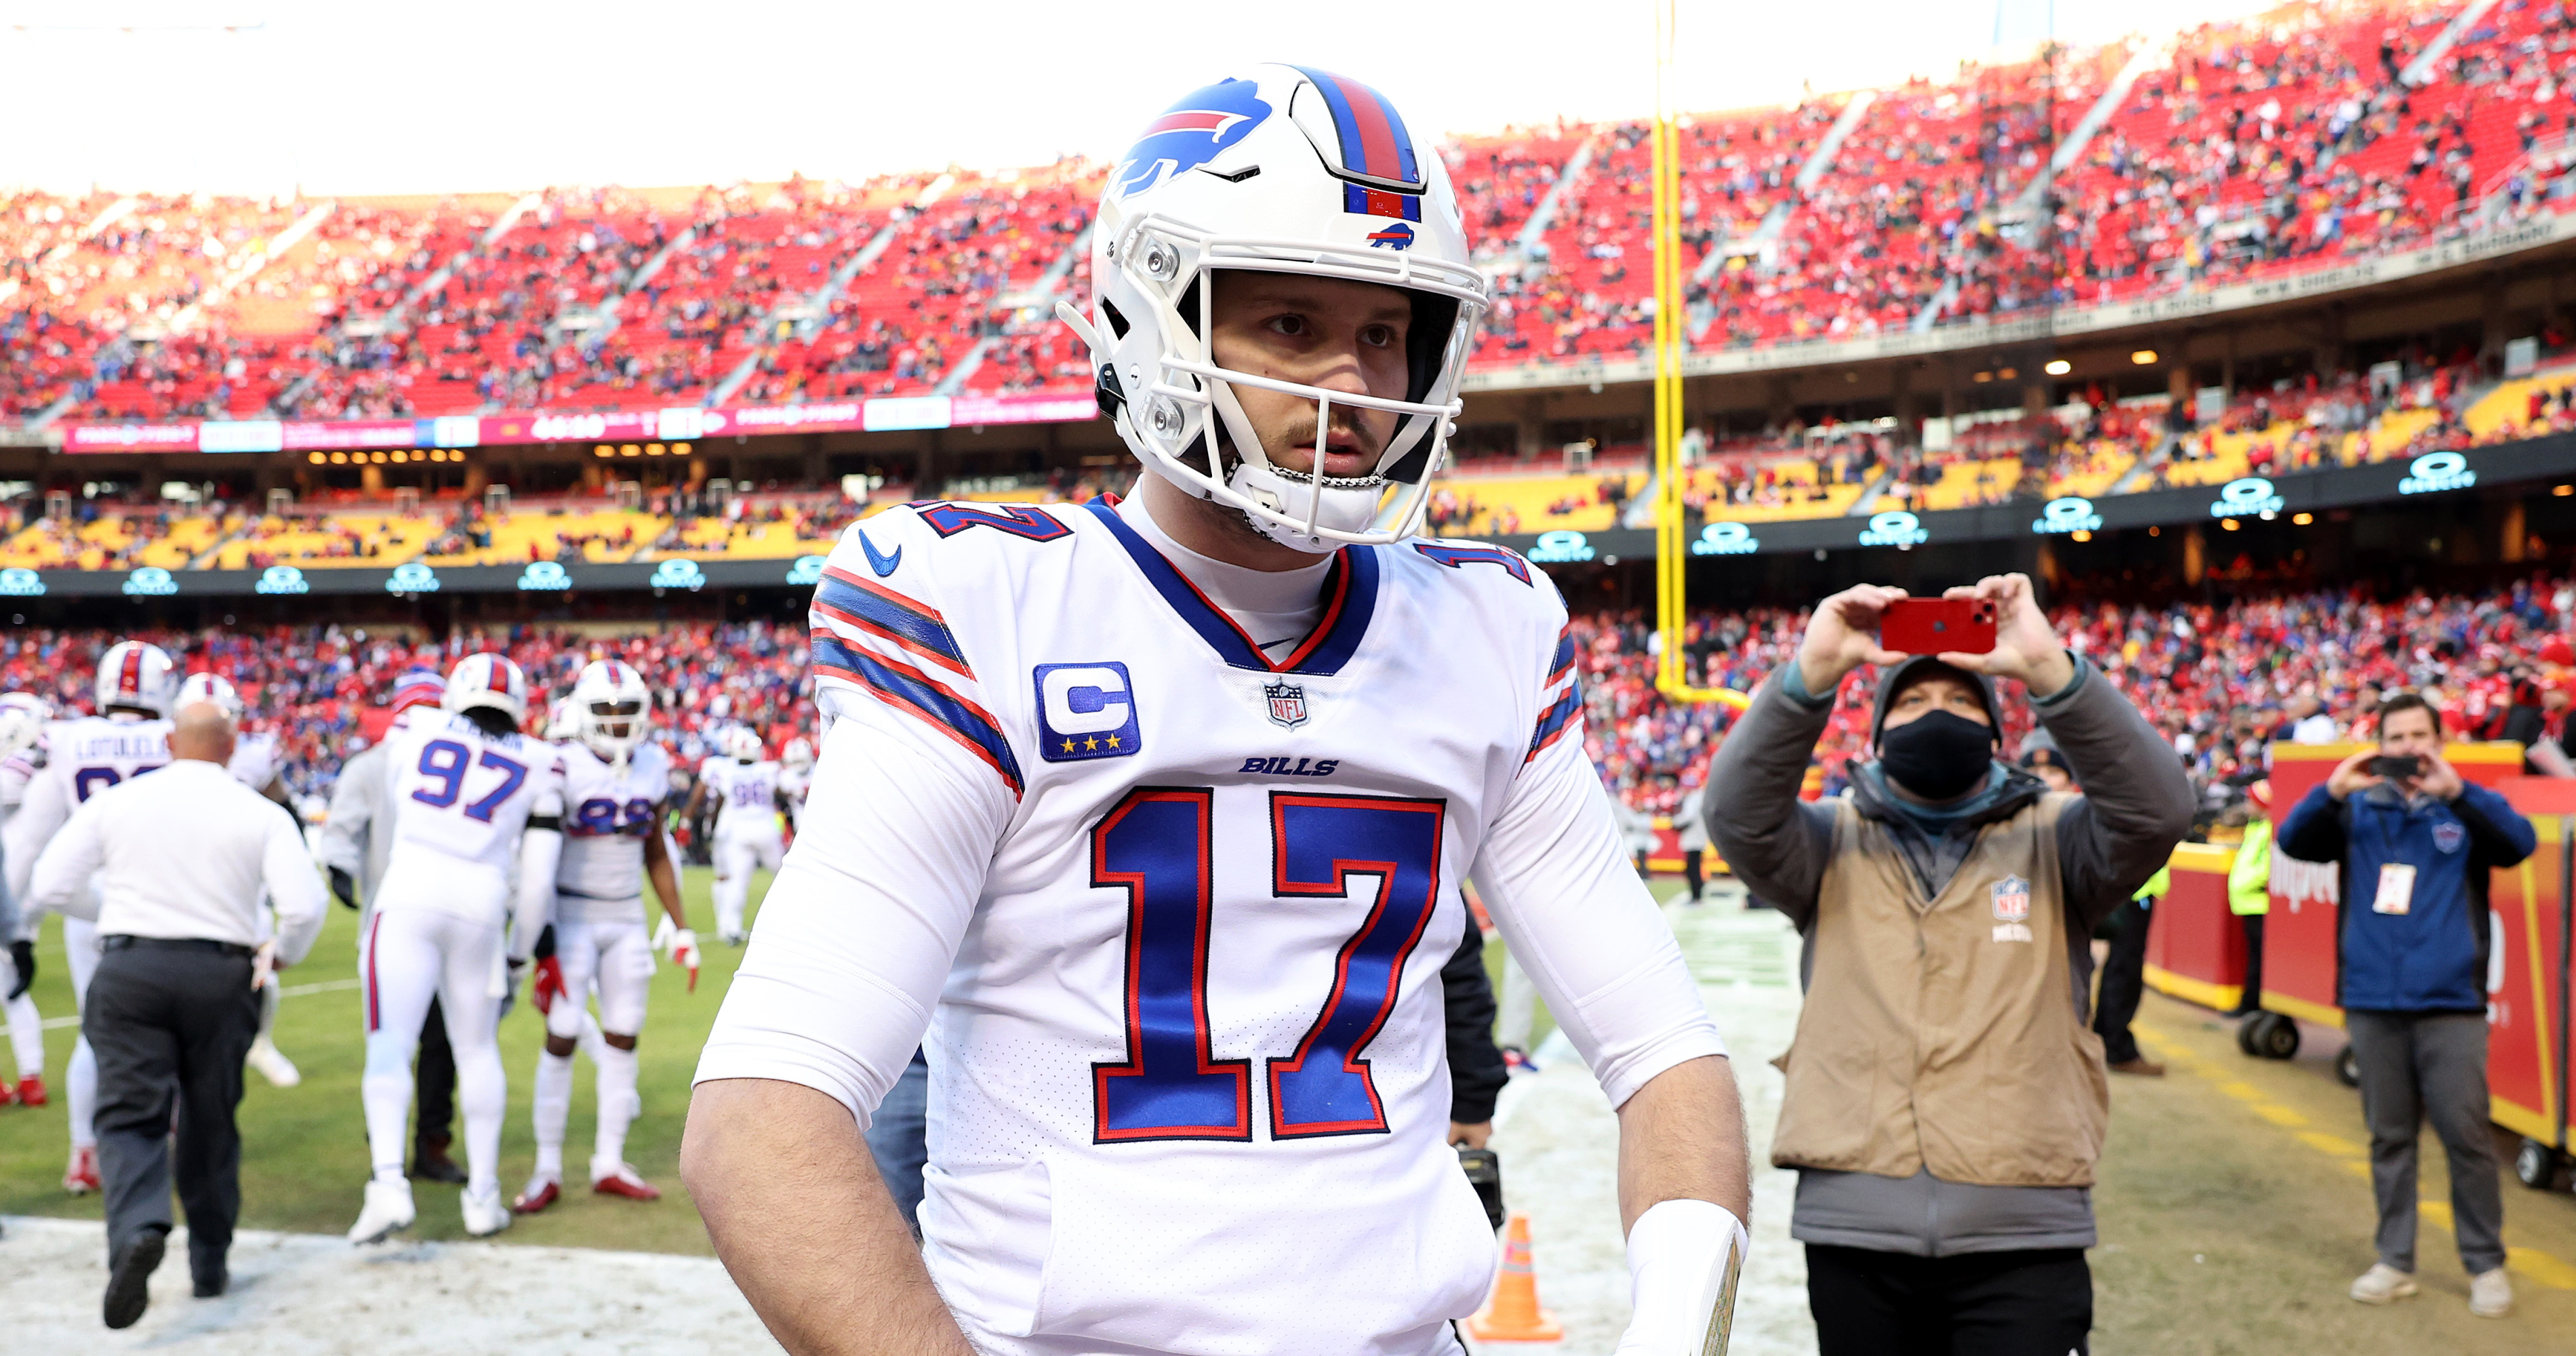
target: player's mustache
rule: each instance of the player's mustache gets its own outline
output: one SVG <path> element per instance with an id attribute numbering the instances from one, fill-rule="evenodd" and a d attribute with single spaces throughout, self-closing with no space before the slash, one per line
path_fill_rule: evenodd
<path id="1" fill-rule="evenodd" d="M 1327 437 L 1346 437 L 1357 453 L 1365 457 L 1373 456 L 1384 447 L 1381 441 L 1356 419 L 1337 412 L 1327 426 Z M 1318 447 L 1317 422 L 1310 416 L 1300 419 L 1280 436 L 1278 445 L 1284 448 L 1303 450 Z"/>

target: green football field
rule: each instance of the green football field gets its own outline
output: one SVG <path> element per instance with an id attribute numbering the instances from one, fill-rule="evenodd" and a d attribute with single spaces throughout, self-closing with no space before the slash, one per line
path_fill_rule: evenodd
<path id="1" fill-rule="evenodd" d="M 242 1227 L 340 1233 L 356 1218 L 369 1168 L 359 1093 L 364 1043 L 356 961 L 357 915 L 334 904 L 324 934 L 304 963 L 286 972 L 275 1040 L 304 1074 L 300 1086 L 280 1090 L 248 1071 L 240 1119 L 244 1142 Z M 574 1100 L 566 1138 L 567 1196 L 542 1215 L 521 1218 L 504 1236 L 506 1241 L 706 1254 L 712 1251 L 675 1170 L 691 1074 L 741 951 L 716 943 L 708 868 L 683 868 L 688 913 L 707 951 L 697 993 L 689 993 L 685 971 L 662 962 L 653 984 L 649 1016 L 638 1047 L 643 1114 L 630 1131 L 626 1156 L 666 1194 L 655 1204 L 592 1196 L 584 1187 L 596 1106 L 592 1065 L 577 1056 Z M 102 1215 L 98 1196 L 70 1197 L 59 1186 L 69 1146 L 62 1077 L 77 1032 L 69 1024 L 46 1032 L 48 1107 L 0 1107 L 0 1213 L 96 1219 Z M 542 1022 L 523 995 L 499 1030 L 511 1087 L 499 1169 L 504 1195 L 516 1195 L 533 1167 L 532 1082 L 542 1040 Z M 48 1023 L 73 1014 L 59 919 L 49 919 L 38 945 L 39 973 L 33 992 Z M 413 1238 L 464 1238 L 455 1187 L 415 1182 L 419 1214 Z M 755 904 L 768 888 L 765 873 L 754 881 Z"/>

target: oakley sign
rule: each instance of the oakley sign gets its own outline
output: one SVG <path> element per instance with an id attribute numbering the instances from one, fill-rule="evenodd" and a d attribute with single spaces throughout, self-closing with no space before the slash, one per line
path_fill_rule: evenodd
<path id="1" fill-rule="evenodd" d="M 2286 501 L 2275 492 L 2273 482 L 2267 478 L 2250 476 L 2232 480 L 2221 488 L 2219 498 L 2210 505 L 2209 513 L 2214 518 L 2269 515 L 2284 509 Z"/>

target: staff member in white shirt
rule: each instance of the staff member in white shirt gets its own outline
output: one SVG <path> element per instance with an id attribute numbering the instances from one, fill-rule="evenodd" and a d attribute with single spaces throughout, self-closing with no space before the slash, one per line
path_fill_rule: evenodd
<path id="1" fill-rule="evenodd" d="M 219 706 L 201 701 L 180 709 L 170 740 L 171 764 L 95 794 L 70 817 L 33 866 L 32 900 L 97 923 L 103 954 L 84 1005 L 83 1030 L 99 1063 L 97 1114 L 111 1273 L 102 1308 L 107 1327 L 125 1329 L 140 1318 L 170 1230 L 174 1103 L 177 1188 L 190 1226 L 190 1263 L 197 1297 L 220 1296 L 228 1283 L 226 1258 L 239 1206 L 240 1140 L 234 1117 L 243 1089 L 243 1063 L 260 1019 L 257 989 L 271 971 L 301 960 L 317 939 L 326 898 L 292 814 L 229 776 L 235 729 Z M 264 887 L 274 907 L 278 936 L 264 944 L 258 908 Z M 95 875 L 100 888 L 95 904 L 85 886 Z"/>

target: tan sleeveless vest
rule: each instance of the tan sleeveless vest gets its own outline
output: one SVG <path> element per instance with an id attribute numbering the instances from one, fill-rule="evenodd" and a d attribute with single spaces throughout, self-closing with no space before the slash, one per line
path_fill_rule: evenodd
<path id="1" fill-rule="evenodd" d="M 2000 1186 L 2088 1186 L 2104 1139 L 2110 1105 L 2101 1042 L 2077 1016 L 2053 829 L 2071 796 L 2051 794 L 1982 829 L 1974 847 L 1939 896 L 1928 901 L 1887 828 L 1838 799 L 1832 859 L 1822 879 L 1813 930 L 1811 981 L 1785 1068 L 1787 1083 L 1772 1152 L 1772 1164 L 1908 1177 L 1924 1166 L 1944 1182 Z"/>

